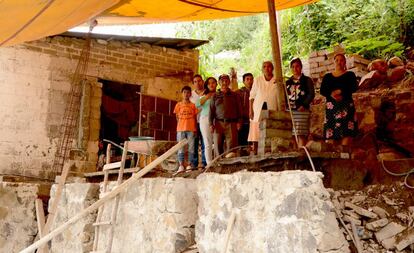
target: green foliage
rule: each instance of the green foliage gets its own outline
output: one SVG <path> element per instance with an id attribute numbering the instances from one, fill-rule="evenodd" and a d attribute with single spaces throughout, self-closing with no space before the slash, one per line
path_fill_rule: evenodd
<path id="1" fill-rule="evenodd" d="M 282 56 L 285 69 L 287 68 L 289 60 L 295 57 L 307 58 L 310 53 L 317 50 L 330 49 L 340 43 L 344 44 L 348 53 L 357 53 L 369 59 L 380 58 L 388 58 L 394 55 L 401 56 L 406 48 L 414 45 L 414 0 L 322 0 L 312 4 L 281 11 L 279 15 L 282 44 Z M 271 44 L 267 14 L 254 16 L 222 20 L 189 23 L 179 26 L 178 37 L 207 39 L 211 42 L 200 48 L 200 71 L 205 76 L 217 76 L 222 73 L 229 72 L 230 67 L 235 67 L 238 72 L 239 76 L 246 72 L 252 72 L 255 76 L 260 73 L 261 63 L 265 60 L 271 59 Z"/>

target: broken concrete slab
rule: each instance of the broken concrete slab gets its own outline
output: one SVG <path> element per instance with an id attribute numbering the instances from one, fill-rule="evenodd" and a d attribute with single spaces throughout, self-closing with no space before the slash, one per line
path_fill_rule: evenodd
<path id="1" fill-rule="evenodd" d="M 380 207 L 376 206 L 375 206 L 371 208 L 373 212 L 377 214 L 380 218 L 385 218 L 389 216 L 389 213 L 384 209 Z"/>
<path id="2" fill-rule="evenodd" d="M 389 223 L 389 220 L 387 218 L 383 218 L 372 222 L 367 223 L 365 226 L 368 230 L 375 231 L 376 231 L 381 228 L 385 226 Z"/>
<path id="3" fill-rule="evenodd" d="M 400 251 L 401 251 L 407 247 L 412 244 L 414 244 L 414 228 L 410 228 L 406 231 L 405 231 L 400 235 L 398 235 L 396 241 L 397 241 L 396 246 L 396 248 Z"/>
<path id="4" fill-rule="evenodd" d="M 36 215 L 35 206 L 35 201 L 37 197 L 38 189 L 38 184 L 18 183 L 10 183 L 2 182 L 0 185 L 0 252 L 18 252 L 33 243 L 35 237 L 37 233 Z"/>
<path id="5" fill-rule="evenodd" d="M 374 213 L 356 205 L 350 202 L 345 201 L 345 207 L 349 208 L 353 210 L 360 215 L 363 216 L 374 219 L 378 217 L 378 215 Z"/>
<path id="6" fill-rule="evenodd" d="M 390 223 L 374 234 L 379 242 L 398 234 L 407 228 L 395 222 L 392 222 Z"/>
<path id="7" fill-rule="evenodd" d="M 227 175 L 211 173 L 201 174 L 197 179 L 199 203 L 199 219 L 196 225 L 196 240 L 200 253 L 221 252 L 223 248 L 228 219 L 234 210 L 239 210 L 229 242 L 229 252 L 236 252 L 251 253 L 255 252 L 268 253 L 305 252 L 349 252 L 349 245 L 339 227 L 333 211 L 333 206 L 329 199 L 329 194 L 323 186 L 321 178 L 323 174 L 307 171 L 286 171 L 262 173 L 241 172 Z"/>

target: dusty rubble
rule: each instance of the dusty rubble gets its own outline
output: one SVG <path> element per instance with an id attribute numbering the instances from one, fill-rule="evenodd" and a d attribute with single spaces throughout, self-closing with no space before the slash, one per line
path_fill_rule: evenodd
<path id="1" fill-rule="evenodd" d="M 331 198 L 340 220 L 346 227 L 341 228 L 347 239 L 353 247 L 354 252 L 358 252 L 356 244 L 360 243 L 360 249 L 365 253 L 414 252 L 414 205 L 413 190 L 408 189 L 403 183 L 395 183 L 391 185 L 375 185 L 369 186 L 362 190 L 344 191 L 345 190 L 334 191 L 330 189 Z M 351 236 L 355 233 L 359 236 L 355 243 Z M 352 228 L 352 222 L 355 226 L 354 231 Z"/>

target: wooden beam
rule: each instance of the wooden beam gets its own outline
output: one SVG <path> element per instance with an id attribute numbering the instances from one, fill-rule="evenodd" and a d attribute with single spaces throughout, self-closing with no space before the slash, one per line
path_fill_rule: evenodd
<path id="1" fill-rule="evenodd" d="M 272 46 L 272 51 L 274 66 L 274 72 L 277 85 L 278 89 L 277 99 L 278 111 L 284 111 L 285 105 L 285 96 L 283 74 L 282 70 L 281 55 L 279 39 L 278 32 L 278 27 L 276 15 L 275 0 L 268 0 L 268 12 L 269 16 L 270 30 Z"/>
<path id="2" fill-rule="evenodd" d="M 45 235 L 44 231 L 45 221 L 45 216 L 43 206 L 43 201 L 40 199 L 36 199 L 35 202 L 36 216 L 37 222 L 39 239 Z M 45 253 L 49 252 L 47 247 L 45 246 L 44 246 L 37 251 L 40 253 Z"/>
<path id="3" fill-rule="evenodd" d="M 58 227 L 54 230 L 47 234 L 42 238 L 21 251 L 19 253 L 31 253 L 35 250 L 49 241 L 64 231 L 70 226 L 87 215 L 91 212 L 97 209 L 105 203 L 110 200 L 123 191 L 128 188 L 133 184 L 139 179 L 161 163 L 163 161 L 188 143 L 187 139 L 184 139 L 162 155 L 153 161 L 137 173 L 127 180 L 97 201 L 88 207 L 83 210 L 63 224 Z"/>

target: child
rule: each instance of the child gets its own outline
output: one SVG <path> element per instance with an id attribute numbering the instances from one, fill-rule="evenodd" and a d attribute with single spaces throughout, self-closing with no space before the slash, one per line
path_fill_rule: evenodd
<path id="1" fill-rule="evenodd" d="M 177 120 L 177 141 L 180 141 L 187 137 L 188 143 L 188 161 L 192 165 L 188 165 L 186 169 L 190 170 L 197 167 L 197 164 L 195 164 L 194 153 L 194 136 L 196 131 L 197 113 L 196 105 L 190 102 L 191 92 L 191 88 L 188 86 L 184 86 L 181 91 L 182 97 L 182 101 L 177 103 L 174 110 Z M 181 148 L 178 152 L 179 169 L 178 169 L 177 173 L 185 171 L 184 166 L 184 148 Z"/>

